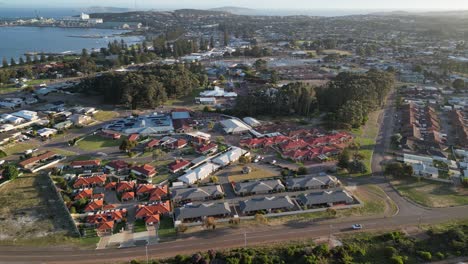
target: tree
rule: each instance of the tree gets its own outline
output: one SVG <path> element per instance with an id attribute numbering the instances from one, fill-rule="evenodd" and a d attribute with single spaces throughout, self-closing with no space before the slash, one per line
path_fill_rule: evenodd
<path id="1" fill-rule="evenodd" d="M 239 159 L 239 163 L 244 164 L 250 163 L 251 161 L 250 157 L 246 156 L 241 156 Z"/>
<path id="2" fill-rule="evenodd" d="M 257 214 L 259 213 L 255 214 L 255 220 L 256 222 L 264 224 L 268 222 L 267 218 L 262 214 Z"/>
<path id="3" fill-rule="evenodd" d="M 11 58 L 10 61 L 10 66 L 13 66 L 11 67 L 16 66 L 16 62 L 14 58 Z"/>
<path id="4" fill-rule="evenodd" d="M 331 208 L 327 208 L 326 212 L 328 216 L 332 218 L 336 216 L 337 215 L 337 211 L 335 209 Z"/>
<path id="5" fill-rule="evenodd" d="M 262 59 L 259 59 L 255 61 L 253 65 L 256 70 L 260 72 L 263 71 L 267 70 L 267 61 L 266 61 Z"/>
<path id="6" fill-rule="evenodd" d="M 306 175 L 308 172 L 307 168 L 303 166 L 302 166 L 298 168 L 297 173 L 299 175 Z"/>
<path id="7" fill-rule="evenodd" d="M 401 143 L 401 141 L 403 138 L 401 134 L 397 133 L 397 134 L 392 135 L 391 140 L 392 145 L 397 146 L 399 146 Z"/>
<path id="8" fill-rule="evenodd" d="M 457 79 L 452 83 L 452 87 L 459 91 L 460 90 L 464 89 L 466 85 L 465 81 L 462 79 Z"/>
<path id="9" fill-rule="evenodd" d="M 31 64 L 32 63 L 31 56 L 28 54 L 26 54 L 26 64 Z"/>
<path id="10" fill-rule="evenodd" d="M 210 228 L 215 229 L 216 227 L 216 222 L 214 217 L 206 217 L 204 221 L 204 225 L 206 228 Z"/>
<path id="11" fill-rule="evenodd" d="M 13 180 L 17 178 L 19 176 L 19 172 L 16 166 L 12 165 L 7 165 L 4 169 L 4 175 L 7 180 Z"/>
<path id="12" fill-rule="evenodd" d="M 226 28 L 223 33 L 224 46 L 228 46 L 229 44 L 230 37 L 228 32 Z"/>
<path id="13" fill-rule="evenodd" d="M 337 162 L 338 167 L 345 169 L 348 168 L 350 159 L 351 159 L 350 150 L 349 152 L 348 148 L 345 148 L 339 156 L 338 159 L 338 164 Z"/>
<path id="14" fill-rule="evenodd" d="M 126 139 L 124 140 L 123 140 L 119 147 L 120 150 L 123 151 L 128 152 L 135 147 L 137 143 L 135 141 L 131 141 L 127 139 Z"/>
<path id="15" fill-rule="evenodd" d="M 216 176 L 211 176 L 210 178 L 210 182 L 212 183 L 216 183 L 215 184 L 219 182 L 219 178 Z"/>
<path id="16" fill-rule="evenodd" d="M 4 57 L 3 56 L 2 63 L 2 67 L 5 68 L 9 67 L 9 65 L 6 58 Z"/>
<path id="17" fill-rule="evenodd" d="M 44 53 L 41 53 L 40 56 L 40 61 L 41 63 L 45 63 L 47 61 L 46 57 Z"/>
<path id="18" fill-rule="evenodd" d="M 19 60 L 19 65 L 24 65 L 25 63 L 24 59 L 22 58 L 24 57 L 20 57 Z"/>

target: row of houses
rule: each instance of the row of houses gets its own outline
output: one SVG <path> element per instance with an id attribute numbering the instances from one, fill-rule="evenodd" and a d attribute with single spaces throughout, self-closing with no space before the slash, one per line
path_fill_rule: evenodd
<path id="1" fill-rule="evenodd" d="M 455 138 L 458 145 L 465 148 L 468 148 L 468 118 L 465 111 L 459 110 L 452 110 L 450 116 L 452 121 L 452 125 L 455 131 Z"/>

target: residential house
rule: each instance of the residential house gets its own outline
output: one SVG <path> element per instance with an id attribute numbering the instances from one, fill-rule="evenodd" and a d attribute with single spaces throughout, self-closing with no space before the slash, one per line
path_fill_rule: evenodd
<path id="1" fill-rule="evenodd" d="M 178 188 L 172 189 L 171 197 L 174 203 L 188 203 L 198 201 L 202 201 L 220 199 L 224 197 L 224 192 L 220 185 L 216 185 L 212 186 L 208 186 L 189 188 Z"/>
<path id="2" fill-rule="evenodd" d="M 157 173 L 156 168 L 148 164 L 146 164 L 139 166 L 135 166 L 131 168 L 131 172 L 138 176 L 141 176 L 146 178 L 150 178 L 154 177 Z"/>
<path id="3" fill-rule="evenodd" d="M 239 160 L 240 157 L 244 155 L 249 155 L 249 152 L 246 151 L 240 148 L 232 146 L 230 150 L 226 152 L 221 154 L 212 160 L 212 162 L 218 165 L 223 167 L 228 165 Z"/>
<path id="4" fill-rule="evenodd" d="M 121 199 L 123 201 L 130 201 L 135 199 L 135 192 L 124 192 L 123 194 L 122 192 Z"/>
<path id="5" fill-rule="evenodd" d="M 186 171 L 183 175 L 178 178 L 178 180 L 184 182 L 188 184 L 192 184 L 198 181 L 201 181 L 205 179 L 220 168 L 221 167 L 211 162 L 207 162 L 195 168 Z"/>
<path id="6" fill-rule="evenodd" d="M 94 175 L 86 177 L 78 177 L 74 183 L 73 188 L 77 189 L 94 187 L 99 186 L 103 187 L 107 179 L 107 175 L 105 174 L 96 174 L 98 175 Z"/>
<path id="7" fill-rule="evenodd" d="M 213 143 L 208 143 L 210 144 L 204 145 L 199 146 L 195 149 L 197 153 L 204 155 L 208 155 L 216 152 L 218 148 L 217 144 Z"/>
<path id="8" fill-rule="evenodd" d="M 93 212 L 98 211 L 102 209 L 104 205 L 104 200 L 102 199 L 94 199 L 96 200 L 91 200 L 85 207 L 84 212 Z"/>
<path id="9" fill-rule="evenodd" d="M 174 217 L 176 221 L 184 222 L 188 222 L 199 221 L 206 217 L 224 218 L 230 216 L 232 212 L 228 203 L 226 202 L 224 203 L 212 203 L 192 204 L 188 204 L 183 207 L 176 208 L 174 211 Z"/>
<path id="10" fill-rule="evenodd" d="M 265 212 L 270 213 L 276 211 L 288 211 L 294 209 L 295 205 L 289 196 L 285 196 L 283 197 L 265 197 L 257 198 L 257 197 L 247 200 L 239 202 L 239 206 L 241 211 L 244 215 L 249 215 L 254 214 L 260 212 Z"/>
<path id="11" fill-rule="evenodd" d="M 168 165 L 170 173 L 176 173 L 186 168 L 191 164 L 190 161 L 185 160 L 181 159 L 177 159 L 172 163 Z"/>
<path id="12" fill-rule="evenodd" d="M 301 194 L 297 199 L 299 203 L 307 208 L 312 208 L 324 206 L 330 206 L 342 204 L 351 204 L 354 202 L 354 198 L 347 191 L 343 190 L 334 190 L 336 191 L 329 190 L 331 191 L 314 192 L 306 194 Z"/>
<path id="13" fill-rule="evenodd" d="M 235 183 L 234 187 L 234 191 L 237 195 L 242 196 L 250 195 L 265 194 L 269 194 L 274 193 L 281 192 L 285 190 L 285 187 L 280 180 L 266 180 L 264 181 L 255 181 Z"/>
<path id="14" fill-rule="evenodd" d="M 88 170 L 90 169 L 94 169 L 100 166 L 101 162 L 102 161 L 95 159 L 97 160 L 88 160 L 78 161 L 74 161 L 70 163 L 70 167 L 74 169 L 84 169 Z"/>
<path id="15" fill-rule="evenodd" d="M 323 189 L 334 188 L 340 185 L 339 181 L 336 177 L 328 175 L 320 176 L 316 176 L 310 175 L 305 177 L 295 178 L 289 178 L 285 181 L 287 189 L 290 191 L 308 190 L 313 189 Z"/>
<path id="16" fill-rule="evenodd" d="M 128 170 L 130 165 L 126 162 L 122 160 L 115 160 L 110 162 L 104 167 L 108 170 L 117 174 L 126 173 Z"/>
<path id="17" fill-rule="evenodd" d="M 152 149 L 153 148 L 157 147 L 158 145 L 159 147 L 160 141 L 157 139 L 152 139 L 151 141 L 147 143 L 147 147 Z"/>
<path id="18" fill-rule="evenodd" d="M 19 166 L 24 169 L 27 170 L 34 172 L 44 168 L 49 167 L 59 162 L 62 158 L 61 156 L 56 154 L 56 153 L 49 151 L 35 157 L 32 157 L 23 161 L 19 162 Z"/>
<path id="19" fill-rule="evenodd" d="M 142 204 L 137 205 L 137 210 L 135 215 L 136 219 L 146 219 L 151 216 L 157 214 L 168 214 L 172 211 L 171 208 L 169 200 L 164 202 L 161 202 L 148 205 L 140 205 Z"/>

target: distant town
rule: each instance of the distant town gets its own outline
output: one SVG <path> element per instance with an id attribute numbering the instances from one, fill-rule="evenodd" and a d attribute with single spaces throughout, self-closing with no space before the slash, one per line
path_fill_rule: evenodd
<path id="1" fill-rule="evenodd" d="M 142 12 L 87 14 L 59 19 L 38 18 L 1 22 L 6 26 L 36 26 L 127 29 L 146 38 L 141 43 L 109 42 L 106 47 L 69 54 L 26 54 L 18 60 L 5 58 L 0 69 L 0 216 L 0 261 L 105 263 L 116 260 L 143 263 L 155 258 L 162 263 L 391 263 L 420 263 L 466 259 L 468 202 L 468 50 L 464 17 L 432 13 L 419 15 L 392 13 L 325 18 L 302 16 L 246 16 L 223 11 L 185 9 L 165 12 L 148 11 Z M 41 253 L 32 249 L 40 245 Z"/>

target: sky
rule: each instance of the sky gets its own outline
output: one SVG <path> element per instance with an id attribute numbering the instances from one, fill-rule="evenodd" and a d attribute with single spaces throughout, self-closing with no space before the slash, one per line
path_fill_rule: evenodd
<path id="1" fill-rule="evenodd" d="M 135 8 L 135 5 L 138 9 L 149 8 L 161 9 L 174 8 L 197 8 L 202 9 L 226 6 L 232 6 L 261 9 L 347 9 L 370 10 L 468 10 L 468 0 L 325 0 L 327 1 L 319 0 L 97 0 L 0 0 L 0 8 L 5 7 L 52 8 L 104 6 Z"/>

